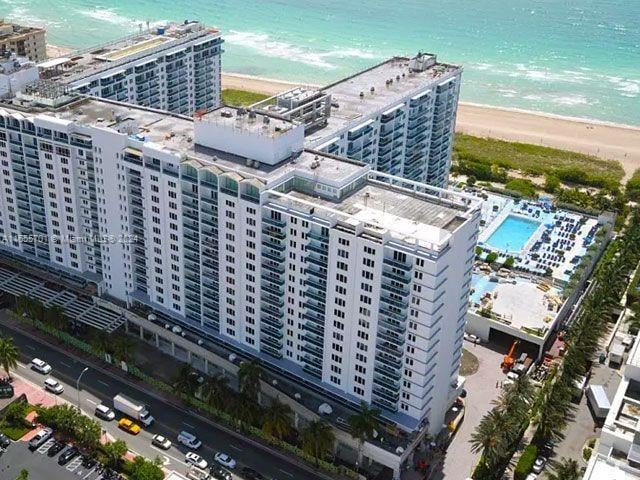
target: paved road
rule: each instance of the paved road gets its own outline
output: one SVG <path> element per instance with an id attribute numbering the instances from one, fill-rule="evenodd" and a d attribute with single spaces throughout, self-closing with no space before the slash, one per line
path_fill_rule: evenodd
<path id="1" fill-rule="evenodd" d="M 269 478 L 280 480 L 324 480 L 324 476 L 312 473 L 228 433 L 202 420 L 191 412 L 168 405 L 145 392 L 90 366 L 90 370 L 86 372 L 82 378 L 80 397 L 82 409 L 92 414 L 96 404 L 103 403 L 112 406 L 111 400 L 115 394 L 122 393 L 147 404 L 156 420 L 153 425 L 136 436 L 129 435 L 117 428 L 116 422 L 101 422 L 108 433 L 115 437 L 124 439 L 132 451 L 149 458 L 160 456 L 168 469 L 183 473 L 187 470 L 183 460 L 186 448 L 176 445 L 175 439 L 179 431 L 186 430 L 194 433 L 203 441 L 203 446 L 198 453 L 211 463 L 216 452 L 223 451 L 237 460 L 239 469 L 243 466 L 249 466 Z M 61 397 L 73 404 L 77 403 L 76 379 L 86 365 L 44 343 L 35 343 L 32 339 L 1 324 L 0 331 L 12 337 L 24 356 L 25 363 L 35 356 L 44 360 L 53 366 L 52 376 L 64 384 L 65 390 Z M 151 437 L 158 432 L 171 439 L 175 444 L 166 452 L 151 446 Z M 18 374 L 28 380 L 41 385 L 46 377 L 22 365 L 18 369 Z"/>

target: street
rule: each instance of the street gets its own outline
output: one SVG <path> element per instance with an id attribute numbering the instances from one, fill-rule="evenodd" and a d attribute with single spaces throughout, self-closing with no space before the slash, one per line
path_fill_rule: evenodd
<path id="1" fill-rule="evenodd" d="M 160 457 L 168 470 L 185 473 L 184 454 L 189 450 L 177 444 L 176 437 L 181 430 L 186 430 L 195 434 L 204 443 L 198 453 L 211 463 L 215 454 L 221 450 L 238 461 L 237 471 L 246 465 L 260 472 L 268 478 L 281 480 L 300 479 L 320 480 L 327 477 L 309 471 L 272 454 L 242 438 L 230 434 L 207 422 L 194 412 L 179 409 L 156 398 L 145 391 L 143 387 L 135 387 L 108 373 L 77 361 L 69 355 L 61 352 L 44 343 L 32 339 L 1 324 L 0 331 L 13 338 L 16 345 L 22 352 L 26 365 L 18 366 L 17 375 L 41 386 L 46 376 L 28 368 L 28 363 L 32 358 L 37 357 L 49 363 L 54 368 L 50 376 L 64 384 L 64 391 L 61 397 L 75 405 L 78 401 L 78 393 L 75 387 L 78 376 L 87 365 L 91 368 L 82 376 L 80 388 L 80 401 L 82 410 L 100 422 L 111 436 L 125 440 L 133 452 L 151 459 Z M 151 428 L 146 428 L 137 436 L 130 435 L 117 428 L 117 421 L 105 422 L 93 416 L 95 406 L 102 403 L 112 407 L 112 397 L 118 393 L 122 393 L 148 405 L 155 421 Z M 164 451 L 151 445 L 151 437 L 158 432 L 174 442 L 170 450 Z"/>

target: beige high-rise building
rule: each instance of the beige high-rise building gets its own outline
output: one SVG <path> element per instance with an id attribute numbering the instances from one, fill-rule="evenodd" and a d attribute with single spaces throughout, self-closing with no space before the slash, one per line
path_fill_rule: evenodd
<path id="1" fill-rule="evenodd" d="M 6 22 L 0 19 L 0 54 L 4 54 L 7 52 L 13 52 L 22 57 L 26 57 L 35 62 L 43 62 L 46 58 L 45 28 L 23 26 Z"/>

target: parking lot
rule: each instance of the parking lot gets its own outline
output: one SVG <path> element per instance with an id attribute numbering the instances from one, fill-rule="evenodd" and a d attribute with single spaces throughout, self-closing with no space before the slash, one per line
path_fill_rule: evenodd
<path id="1" fill-rule="evenodd" d="M 29 473 L 29 480 L 102 480 L 103 475 L 97 471 L 96 467 L 87 468 L 82 465 L 82 457 L 78 456 L 63 466 L 58 465 L 58 454 L 53 457 L 48 457 L 46 453 L 49 448 L 55 441 L 51 438 L 35 451 L 30 451 L 26 442 L 13 442 L 0 458 L 0 479 L 12 480 L 17 477 L 22 469 L 26 469 Z"/>

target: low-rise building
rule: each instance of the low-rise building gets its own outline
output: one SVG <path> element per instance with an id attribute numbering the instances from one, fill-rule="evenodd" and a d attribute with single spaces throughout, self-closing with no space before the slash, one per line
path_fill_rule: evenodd
<path id="1" fill-rule="evenodd" d="M 3 55 L 10 51 L 20 57 L 25 57 L 34 62 L 40 62 L 46 59 L 45 29 L 37 27 L 24 26 L 0 20 L 0 55 Z"/>
<path id="2" fill-rule="evenodd" d="M 15 54 L 10 52 L 6 52 L 0 55 L 0 99 L 13 97 L 16 93 L 22 90 L 28 85 L 38 81 L 38 70 L 35 63 L 23 57 L 19 57 Z"/>

